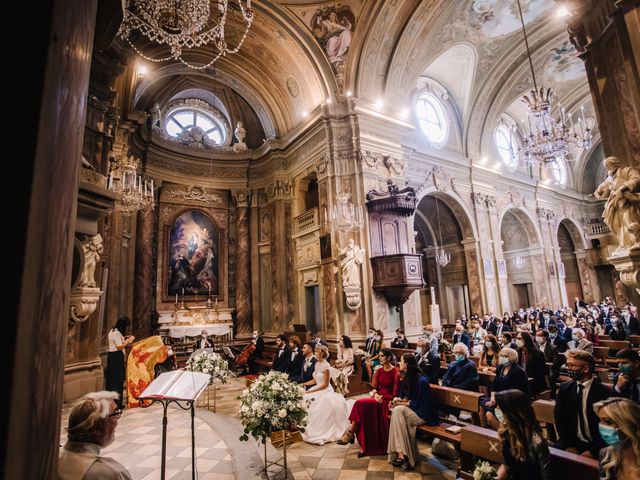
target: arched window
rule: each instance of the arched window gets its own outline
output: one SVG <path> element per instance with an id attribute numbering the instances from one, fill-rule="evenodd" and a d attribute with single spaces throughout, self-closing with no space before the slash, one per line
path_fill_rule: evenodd
<path id="1" fill-rule="evenodd" d="M 512 156 L 513 152 L 517 149 L 517 140 L 514 134 L 507 125 L 502 124 L 496 129 L 494 139 L 498 153 L 503 163 L 510 168 L 514 168 L 517 164 L 517 159 Z"/>
<path id="2" fill-rule="evenodd" d="M 445 142 L 448 132 L 447 123 L 444 109 L 441 103 L 433 93 L 422 93 L 418 98 L 416 105 L 416 113 L 421 130 L 431 143 L 436 144 L 441 144 Z"/>
<path id="3" fill-rule="evenodd" d="M 547 164 L 550 171 L 552 177 L 558 184 L 565 185 L 567 181 L 567 172 L 566 165 L 564 159 L 557 158 Z"/>
<path id="4" fill-rule="evenodd" d="M 224 129 L 209 112 L 191 107 L 179 107 L 170 111 L 167 115 L 165 121 L 165 128 L 168 134 L 175 138 L 179 138 L 179 135 L 188 131 L 194 127 L 199 127 L 204 133 L 210 141 L 218 145 L 224 143 Z"/>

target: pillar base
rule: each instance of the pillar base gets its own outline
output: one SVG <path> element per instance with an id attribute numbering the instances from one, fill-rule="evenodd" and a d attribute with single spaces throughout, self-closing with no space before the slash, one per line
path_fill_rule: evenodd
<path id="1" fill-rule="evenodd" d="M 96 359 L 91 361 L 67 365 L 65 368 L 64 385 L 64 403 L 70 402 L 75 400 L 90 392 L 100 391 L 104 389 L 104 378 L 102 365 L 100 359 Z"/>

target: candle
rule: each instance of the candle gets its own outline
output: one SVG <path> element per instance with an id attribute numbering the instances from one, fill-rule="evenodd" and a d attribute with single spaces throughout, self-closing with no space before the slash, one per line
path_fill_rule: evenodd
<path id="1" fill-rule="evenodd" d="M 108 176 L 108 189 L 111 190 L 113 189 L 113 176 L 110 172 Z"/>
<path id="2" fill-rule="evenodd" d="M 178 295 L 176 292 L 175 298 L 176 296 L 175 301 L 176 305 L 178 302 Z"/>
<path id="3" fill-rule="evenodd" d="M 215 303 L 216 308 L 218 304 L 218 300 L 216 297 L 215 302 Z"/>
<path id="4" fill-rule="evenodd" d="M 182 295 L 184 298 L 184 288 L 182 288 Z"/>

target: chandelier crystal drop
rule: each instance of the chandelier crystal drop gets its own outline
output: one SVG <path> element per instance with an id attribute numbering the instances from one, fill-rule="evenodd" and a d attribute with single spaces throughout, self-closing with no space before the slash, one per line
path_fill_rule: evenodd
<path id="1" fill-rule="evenodd" d="M 135 212 L 147 213 L 154 209 L 155 205 L 154 196 L 154 179 L 146 180 L 137 172 L 139 165 L 139 161 L 133 157 L 120 156 L 112 159 L 111 164 L 111 169 L 108 178 L 108 188 L 121 196 L 120 206 L 123 214 L 130 215 Z"/>
<path id="2" fill-rule="evenodd" d="M 524 268 L 525 264 L 526 264 L 526 260 L 522 257 L 518 255 L 517 257 L 513 258 L 512 262 L 515 268 L 520 269 Z"/>
<path id="3" fill-rule="evenodd" d="M 555 93 L 551 88 L 538 87 L 536 79 L 521 7 L 519 0 L 517 2 L 529 64 L 533 82 L 533 87 L 528 94 L 523 95 L 522 101 L 528 106 L 527 123 L 522 119 L 521 145 L 514 145 L 510 142 L 511 167 L 514 171 L 520 166 L 537 166 L 565 158 L 569 152 L 569 145 L 573 144 L 579 148 L 590 148 L 592 141 L 592 130 L 585 119 L 584 106 L 580 106 L 580 116 L 574 122 L 571 113 L 567 113 L 559 102 L 554 115 L 554 99 Z M 518 129 L 514 124 L 512 128 L 512 133 L 516 134 Z"/>
<path id="4" fill-rule="evenodd" d="M 245 29 L 237 45 L 231 49 L 225 38 L 225 27 L 229 11 L 229 0 L 126 0 L 123 21 L 117 34 L 142 57 L 150 62 L 160 62 L 176 60 L 193 69 L 202 70 L 209 67 L 222 56 L 239 52 L 253 21 L 253 13 L 251 9 L 251 0 L 236 0 Z M 213 57 L 207 64 L 197 65 L 184 59 L 183 55 L 185 51 L 212 44 L 214 48 Z M 149 41 L 169 47 L 170 51 L 166 56 L 157 56 L 143 53 L 139 36 L 146 37 Z"/>
<path id="5" fill-rule="evenodd" d="M 347 193 L 338 193 L 336 196 L 336 202 L 331 210 L 331 215 L 327 216 L 325 211 L 325 218 L 329 218 L 331 224 L 339 230 L 346 231 L 352 231 L 357 230 L 363 225 L 364 219 L 361 206 L 355 207 L 350 198 L 352 196 Z"/>

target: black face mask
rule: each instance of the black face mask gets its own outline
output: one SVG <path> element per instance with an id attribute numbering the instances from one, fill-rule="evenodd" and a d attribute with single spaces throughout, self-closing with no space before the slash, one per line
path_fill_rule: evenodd
<path id="1" fill-rule="evenodd" d="M 583 376 L 584 374 L 582 369 L 578 370 L 573 370 L 566 368 L 565 369 L 564 373 L 568 376 L 573 380 L 579 381 Z"/>

